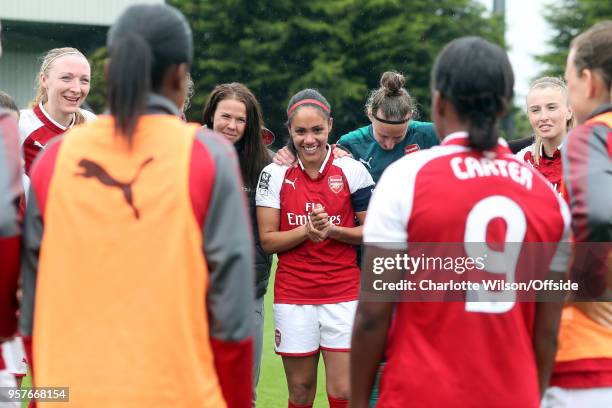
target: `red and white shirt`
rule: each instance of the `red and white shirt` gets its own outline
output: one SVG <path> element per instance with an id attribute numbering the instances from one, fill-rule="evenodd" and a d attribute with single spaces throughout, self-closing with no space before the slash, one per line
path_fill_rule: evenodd
<path id="1" fill-rule="evenodd" d="M 349 157 L 337 158 L 330 158 L 331 148 L 327 146 L 328 152 L 316 179 L 311 179 L 305 171 L 301 162 L 299 167 L 293 168 L 272 163 L 264 168 L 260 176 L 256 194 L 256 206 L 280 209 L 280 220 L 279 231 L 288 231 L 306 224 L 310 213 L 317 204 L 322 204 L 334 225 L 345 227 L 355 227 L 355 212 L 366 211 L 374 184 L 371 176 L 362 164 Z M 275 303 L 304 304 L 318 304 L 337 303 L 358 299 L 359 283 L 359 268 L 356 261 L 355 246 L 331 239 L 327 239 L 319 244 L 308 240 L 288 251 L 278 254 L 278 264 L 275 281 Z"/>
<path id="2" fill-rule="evenodd" d="M 364 228 L 364 243 L 394 243 L 407 248 L 411 243 L 428 242 L 456 243 L 473 242 L 499 243 L 520 242 L 546 242 L 557 243 L 568 239 L 570 218 L 567 206 L 542 176 L 513 156 L 503 139 L 494 149 L 483 152 L 469 148 L 467 132 L 457 132 L 445 138 L 441 146 L 417 152 L 392 164 L 383 175 L 372 197 Z M 378 407 L 405 407 L 409 400 L 420 407 L 539 407 L 538 377 L 532 344 L 535 305 L 531 303 L 499 302 L 403 302 L 396 305 L 393 324 L 387 340 L 387 363 L 382 377 Z M 566 271 L 569 255 L 558 245 L 543 262 L 556 271 Z"/>
<path id="3" fill-rule="evenodd" d="M 542 145 L 540 149 L 540 157 L 538 165 L 535 162 L 535 143 L 519 151 L 516 156 L 539 171 L 551 184 L 556 191 L 560 193 L 561 181 L 563 172 L 562 168 L 561 145 L 557 148 L 552 157 L 546 156 Z"/>
<path id="4" fill-rule="evenodd" d="M 45 110 L 42 103 L 32 109 L 25 109 L 20 112 L 19 128 L 24 159 L 25 159 L 25 171 L 26 175 L 30 176 L 30 169 L 32 164 L 39 153 L 47 144 L 51 139 L 62 134 L 68 129 L 74 126 L 76 116 L 68 127 L 63 126 L 54 120 Z M 96 115 L 86 110 L 80 109 L 80 113 L 85 117 L 86 121 L 95 119 Z"/>

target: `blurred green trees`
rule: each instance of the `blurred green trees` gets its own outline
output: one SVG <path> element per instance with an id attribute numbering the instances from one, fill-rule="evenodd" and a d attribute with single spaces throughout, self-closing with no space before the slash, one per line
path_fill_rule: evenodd
<path id="1" fill-rule="evenodd" d="M 479 35 L 503 45 L 503 25 L 499 17 L 489 15 L 477 0 L 412 0 L 408 2 L 397 0 L 311 0 L 306 2 L 286 0 L 169 0 L 168 3 L 180 9 L 190 22 L 194 34 L 195 57 L 191 72 L 196 87 L 191 108 L 187 113 L 189 119 L 199 121 L 205 101 L 215 84 L 235 81 L 245 83 L 256 95 L 262 106 L 266 123 L 276 134 L 279 142 L 285 138 L 286 103 L 297 90 L 308 87 L 319 89 L 330 100 L 334 122 L 333 139 L 367 122 L 363 107 L 369 91 L 377 86 L 380 76 L 385 70 L 396 70 L 405 74 L 407 88 L 416 99 L 423 119 L 429 119 L 430 92 L 429 87 L 429 73 L 436 55 L 449 40 L 466 35 Z M 98 112 L 103 104 L 102 85 L 99 81 L 88 100 Z M 95 71 L 100 72 L 104 53 L 100 50 L 93 62 Z"/>
<path id="2" fill-rule="evenodd" d="M 551 3 L 545 14 L 546 19 L 553 29 L 554 34 L 550 37 L 549 44 L 552 48 L 551 52 L 536 58 L 547 66 L 544 75 L 563 76 L 570 43 L 572 39 L 582 32 L 586 30 L 596 23 L 606 20 L 612 20 L 612 2 L 608 1 L 592 0 L 561 0 Z"/>

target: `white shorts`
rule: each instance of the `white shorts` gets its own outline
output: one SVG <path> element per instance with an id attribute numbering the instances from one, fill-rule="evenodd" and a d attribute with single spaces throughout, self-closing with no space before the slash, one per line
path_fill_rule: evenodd
<path id="1" fill-rule="evenodd" d="M 357 300 L 339 303 L 315 305 L 273 304 L 273 310 L 275 325 L 275 353 L 285 356 L 304 356 L 313 355 L 322 350 L 345 352 L 350 351 L 350 347 L 353 323 L 357 305 Z"/>
<path id="2" fill-rule="evenodd" d="M 21 337 L 16 337 L 12 340 L 1 344 L 1 350 L 5 363 L 7 371 L 17 376 L 25 376 L 27 373 L 27 365 L 25 362 L 25 351 Z"/>
<path id="3" fill-rule="evenodd" d="M 545 393 L 541 404 L 541 408 L 581 408 L 585 407 L 592 408 L 608 408 L 612 407 L 612 387 L 604 387 L 580 389 L 567 389 L 554 386 L 548 388 Z"/>

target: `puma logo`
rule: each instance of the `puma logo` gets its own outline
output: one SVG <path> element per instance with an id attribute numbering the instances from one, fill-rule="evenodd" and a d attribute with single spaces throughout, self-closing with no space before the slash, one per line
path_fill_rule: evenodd
<path id="1" fill-rule="evenodd" d="M 292 186 L 294 190 L 296 189 L 295 184 L 297 180 L 297 178 L 292 181 L 288 179 L 285 179 L 284 182 L 288 184 L 292 185 Z"/>
<path id="2" fill-rule="evenodd" d="M 34 141 L 33 144 L 36 148 L 37 147 L 41 149 L 41 150 L 45 148 L 45 145 L 42 144 L 38 141 Z"/>
<path id="3" fill-rule="evenodd" d="M 365 159 L 359 158 L 359 161 L 369 168 L 371 171 L 371 163 L 370 163 L 373 157 L 370 157 L 367 161 L 363 160 Z"/>
<path id="4" fill-rule="evenodd" d="M 140 214 L 138 209 L 134 206 L 133 197 L 132 186 L 137 179 L 144 167 L 153 161 L 153 157 L 150 157 L 141 164 L 136 174 L 130 182 L 126 183 L 121 182 L 115 179 L 111 176 L 108 173 L 101 165 L 87 159 L 81 159 L 78 164 L 79 166 L 83 168 L 83 172 L 79 173 L 75 173 L 75 176 L 80 176 L 86 178 L 96 178 L 104 185 L 111 187 L 116 187 L 121 190 L 127 203 L 133 210 L 135 218 L 139 219 Z"/>

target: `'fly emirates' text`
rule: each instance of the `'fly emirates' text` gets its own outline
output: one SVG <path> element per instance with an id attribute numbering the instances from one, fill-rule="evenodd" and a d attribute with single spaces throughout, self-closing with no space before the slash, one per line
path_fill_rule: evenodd
<path id="1" fill-rule="evenodd" d="M 305 210 L 306 214 L 298 214 L 291 212 L 287 212 L 287 216 L 288 224 L 292 226 L 299 226 L 304 225 L 308 223 L 309 215 L 308 215 L 315 207 L 315 203 L 305 203 Z M 334 225 L 339 226 L 341 223 L 341 215 L 329 215 L 329 221 Z"/>

